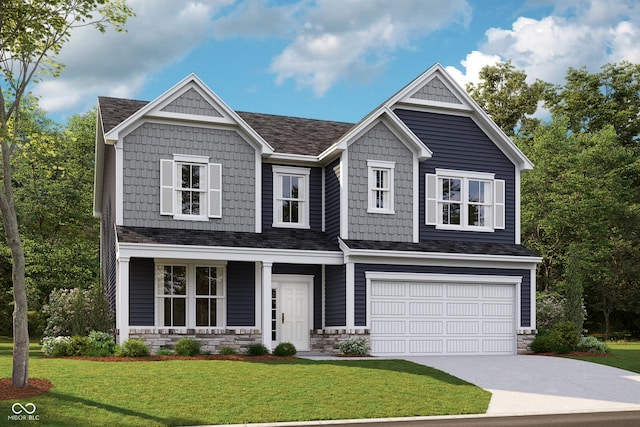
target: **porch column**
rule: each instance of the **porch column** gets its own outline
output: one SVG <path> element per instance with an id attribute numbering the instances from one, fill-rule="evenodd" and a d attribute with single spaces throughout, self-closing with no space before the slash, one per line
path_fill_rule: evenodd
<path id="1" fill-rule="evenodd" d="M 272 280 L 272 270 L 273 262 L 262 262 L 262 342 L 270 351 L 272 342 L 271 335 L 271 326 Z"/>
<path id="2" fill-rule="evenodd" d="M 129 270 L 130 257 L 120 257 L 118 260 L 117 279 L 116 294 L 116 327 L 119 332 L 119 344 L 121 344 L 129 338 Z"/>
<path id="3" fill-rule="evenodd" d="M 346 296 L 345 300 L 346 308 L 346 329 L 350 330 L 354 329 L 355 325 L 355 266 L 353 262 L 346 262 Z"/>

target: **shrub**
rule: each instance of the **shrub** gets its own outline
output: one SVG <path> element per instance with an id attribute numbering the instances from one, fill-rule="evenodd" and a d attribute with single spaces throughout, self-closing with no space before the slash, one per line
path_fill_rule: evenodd
<path id="1" fill-rule="evenodd" d="M 339 348 L 342 353 L 346 355 L 367 355 L 368 353 L 366 340 L 363 338 L 352 338 L 347 340 L 340 343 Z"/>
<path id="2" fill-rule="evenodd" d="M 172 353 L 170 349 L 163 348 L 156 350 L 156 355 L 165 356 L 171 355 Z"/>
<path id="3" fill-rule="evenodd" d="M 150 355 L 150 347 L 145 343 L 143 339 L 128 339 L 117 350 L 116 354 L 123 357 L 145 357 Z"/>
<path id="4" fill-rule="evenodd" d="M 96 331 L 91 331 L 88 337 L 90 344 L 87 354 L 89 356 L 97 356 L 101 357 L 113 355 L 116 347 L 115 342 L 113 336 L 108 333 L 104 332 Z"/>
<path id="5" fill-rule="evenodd" d="M 577 350 L 585 352 L 600 353 L 608 353 L 609 351 L 607 344 L 599 340 L 595 337 L 591 336 L 583 337 L 579 340 L 577 346 Z"/>
<path id="6" fill-rule="evenodd" d="M 42 307 L 42 313 L 46 319 L 46 326 L 43 333 L 44 336 L 79 335 L 86 335 L 89 330 L 107 331 L 113 328 L 113 324 L 104 292 L 100 286 L 94 286 L 87 289 L 54 289 L 49 296 L 49 303 Z"/>
<path id="7" fill-rule="evenodd" d="M 63 356 L 67 354 L 68 347 L 71 337 L 67 336 L 59 336 L 57 337 L 44 337 L 42 340 L 42 350 L 45 355 L 50 356 Z"/>
<path id="8" fill-rule="evenodd" d="M 566 353 L 574 349 L 581 337 L 581 332 L 573 322 L 566 321 L 555 324 L 552 328 L 549 335 L 552 337 L 557 347 L 556 351 Z"/>
<path id="9" fill-rule="evenodd" d="M 295 347 L 292 343 L 287 342 L 283 342 L 283 343 L 278 344 L 275 348 L 273 352 L 274 355 L 280 357 L 294 356 L 297 352 L 296 348 Z"/>
<path id="10" fill-rule="evenodd" d="M 531 350 L 535 353 L 546 353 L 555 352 L 557 347 L 552 336 L 549 334 L 544 335 L 537 335 L 533 342 L 531 344 Z"/>
<path id="11" fill-rule="evenodd" d="M 248 346 L 248 355 L 253 356 L 260 356 L 269 354 L 269 350 L 261 343 L 256 343 Z"/>
<path id="12" fill-rule="evenodd" d="M 175 344 L 174 349 L 175 353 L 182 356 L 191 356 L 195 355 L 200 354 L 201 348 L 201 343 L 195 339 L 189 338 L 182 338 Z"/>
<path id="13" fill-rule="evenodd" d="M 538 292 L 536 299 L 536 320 L 538 327 L 550 328 L 555 324 L 564 320 L 565 308 L 566 303 L 565 298 L 556 293 Z"/>
<path id="14" fill-rule="evenodd" d="M 219 351 L 219 354 L 224 355 L 233 355 L 237 354 L 237 350 L 232 347 L 226 346 L 222 347 L 221 347 Z"/>
<path id="15" fill-rule="evenodd" d="M 89 338 L 86 336 L 74 335 L 68 344 L 67 349 L 66 355 L 71 356 L 84 356 L 88 354 L 91 344 Z"/>

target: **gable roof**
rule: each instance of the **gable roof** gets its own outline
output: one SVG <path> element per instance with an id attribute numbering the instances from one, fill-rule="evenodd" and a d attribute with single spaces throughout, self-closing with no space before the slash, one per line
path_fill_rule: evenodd
<path id="1" fill-rule="evenodd" d="M 325 150 L 345 133 L 354 126 L 352 123 L 312 119 L 248 112 L 236 112 L 240 117 L 268 143 L 277 153 L 295 154 L 316 156 Z M 108 97 L 99 97 L 98 100 L 101 120 L 105 134 L 108 133 L 142 108 L 150 103 L 146 101 Z"/>

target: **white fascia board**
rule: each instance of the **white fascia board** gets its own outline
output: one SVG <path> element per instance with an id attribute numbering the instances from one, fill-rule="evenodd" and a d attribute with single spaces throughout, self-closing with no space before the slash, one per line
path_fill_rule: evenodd
<path id="1" fill-rule="evenodd" d="M 343 265 L 343 252 L 331 251 L 310 251 L 286 249 L 266 249 L 258 248 L 194 246 L 133 243 L 118 243 L 117 248 L 118 257 L 162 258 L 169 259 L 200 260 L 248 261 L 253 262 L 259 261 L 264 262 L 299 264 L 314 264 Z"/>
<path id="2" fill-rule="evenodd" d="M 319 156 L 307 155 L 296 154 L 280 153 L 274 153 L 268 157 L 269 162 L 275 162 L 288 164 L 295 165 L 302 165 L 309 166 L 307 165 L 317 166 L 319 160 Z"/>
<path id="3" fill-rule="evenodd" d="M 512 284 L 521 284 L 522 280 L 521 276 L 474 275 L 470 274 L 424 273 L 385 272 L 371 271 L 365 271 L 365 278 L 369 280 L 408 281 L 433 282 L 472 283 Z"/>

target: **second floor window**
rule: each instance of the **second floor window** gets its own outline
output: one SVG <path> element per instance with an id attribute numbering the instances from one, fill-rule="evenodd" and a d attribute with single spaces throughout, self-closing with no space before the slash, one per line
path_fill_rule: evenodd
<path id="1" fill-rule="evenodd" d="M 435 225 L 439 228 L 475 231 L 491 231 L 505 228 L 505 181 L 494 179 L 493 174 L 447 170 L 437 170 L 435 175 L 426 174 L 426 225 Z"/>
<path id="2" fill-rule="evenodd" d="M 310 168 L 302 168 L 278 166 L 273 166 L 274 201 L 273 224 L 276 227 L 309 228 L 309 204 L 308 195 Z"/>
<path id="3" fill-rule="evenodd" d="M 175 154 L 172 159 L 161 159 L 160 164 L 160 214 L 170 216 L 179 220 L 188 220 L 205 221 L 209 218 L 222 218 L 222 164 L 209 163 L 209 158 L 201 156 L 181 155 Z"/>
<path id="4" fill-rule="evenodd" d="M 394 214 L 394 180 L 395 162 L 367 160 L 368 172 L 368 213 Z"/>

